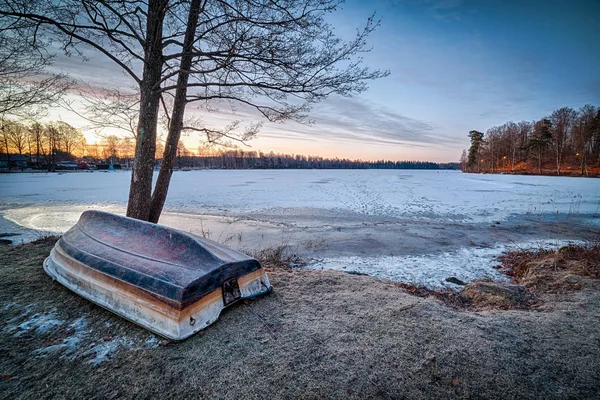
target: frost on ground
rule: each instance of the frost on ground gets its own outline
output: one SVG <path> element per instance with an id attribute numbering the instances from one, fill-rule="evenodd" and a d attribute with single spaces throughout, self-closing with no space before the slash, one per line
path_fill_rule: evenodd
<path id="1" fill-rule="evenodd" d="M 598 398 L 600 359 L 598 312 L 600 305 L 600 281 L 581 278 L 581 289 L 564 295 L 539 293 L 542 310 L 500 310 L 476 312 L 449 307 L 435 298 L 417 297 L 390 281 L 332 271 L 272 271 L 269 277 L 275 289 L 273 294 L 233 305 L 211 327 L 181 342 L 133 351 L 125 347 L 151 342 L 155 336 L 53 283 L 40 266 L 51 245 L 0 246 L 0 397 L 10 399 L 66 398 L 71 399 L 114 398 L 135 399 L 168 398 L 269 399 L 323 398 L 334 399 L 402 398 L 461 399 L 467 398 L 586 399 Z M 18 337 L 3 331 L 5 323 L 23 312 L 28 304 L 28 314 L 10 324 L 18 327 L 35 314 L 57 313 L 53 318 L 65 322 L 39 335 L 34 329 Z M 32 354 L 46 348 L 46 354 Z"/>
<path id="2" fill-rule="evenodd" d="M 151 334 L 144 340 L 123 335 L 98 339 L 94 333 L 94 330 L 89 328 L 87 318 L 80 317 L 71 322 L 60 318 L 55 307 L 50 312 L 33 312 L 37 304 L 29 304 L 15 317 L 7 321 L 3 331 L 17 338 L 21 337 L 27 334 L 36 336 L 59 337 L 57 343 L 35 349 L 30 353 L 34 357 L 56 357 L 69 360 L 83 359 L 96 366 L 112 358 L 121 350 L 137 350 L 157 347 L 164 341 Z M 10 302 L 3 307 L 4 311 L 20 309 L 20 305 Z M 105 327 L 111 329 L 111 324 L 107 321 Z"/>

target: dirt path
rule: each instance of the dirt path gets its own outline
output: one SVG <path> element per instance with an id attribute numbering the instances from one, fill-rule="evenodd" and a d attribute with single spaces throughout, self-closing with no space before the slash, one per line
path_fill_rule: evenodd
<path id="1" fill-rule="evenodd" d="M 213 326 L 181 343 L 169 343 L 72 294 L 44 274 L 40 264 L 53 243 L 41 243 L 14 247 L 0 246 L 0 397 L 8 399 L 29 398 L 217 398 L 229 399 L 311 398 L 597 398 L 600 388 L 600 287 L 597 281 L 588 281 L 579 292 L 543 298 L 545 306 L 534 311 L 498 311 L 472 312 L 454 310 L 436 300 L 412 296 L 391 282 L 330 271 L 270 272 L 274 290 L 271 295 L 229 308 Z"/>

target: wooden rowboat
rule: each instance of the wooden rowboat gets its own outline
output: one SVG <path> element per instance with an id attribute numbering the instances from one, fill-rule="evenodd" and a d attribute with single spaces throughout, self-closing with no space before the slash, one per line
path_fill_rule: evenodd
<path id="1" fill-rule="evenodd" d="M 241 299 L 248 299 L 271 291 L 272 287 L 264 270 L 258 261 L 210 240 L 163 226 L 99 211 L 86 211 L 81 216 L 77 224 L 62 236 L 44 262 L 44 269 L 53 279 L 85 298 L 127 319 L 169 339 L 182 340 L 216 321 L 222 309 Z"/>

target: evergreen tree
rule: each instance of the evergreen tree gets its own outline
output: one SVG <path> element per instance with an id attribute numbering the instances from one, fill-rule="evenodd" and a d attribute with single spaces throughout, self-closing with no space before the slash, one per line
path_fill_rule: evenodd
<path id="1" fill-rule="evenodd" d="M 482 146 L 484 134 L 481 132 L 475 130 L 471 130 L 468 135 L 471 140 L 471 145 L 469 149 L 467 166 L 470 170 L 476 162 L 478 165 L 478 157 L 481 146 Z"/>
<path id="2" fill-rule="evenodd" d="M 534 125 L 533 133 L 530 139 L 528 144 L 529 148 L 536 151 L 538 156 L 538 171 L 541 175 L 542 171 L 542 165 L 543 153 L 544 149 L 550 145 L 552 141 L 552 134 L 551 132 L 552 124 L 549 119 L 545 118 L 544 119 L 537 121 Z"/>

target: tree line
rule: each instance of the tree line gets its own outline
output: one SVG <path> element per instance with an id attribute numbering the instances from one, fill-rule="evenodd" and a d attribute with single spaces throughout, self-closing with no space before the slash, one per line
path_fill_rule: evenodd
<path id="1" fill-rule="evenodd" d="M 54 170 L 59 162 L 81 160 L 91 164 L 110 162 L 119 163 L 123 162 L 130 163 L 134 154 L 134 139 L 130 137 L 119 137 L 111 135 L 101 137 L 99 143 L 88 143 L 80 130 L 63 121 L 41 122 L 34 122 L 28 123 L 14 119 L 0 118 L 0 161 L 7 161 L 7 166 L 11 167 L 11 156 L 17 155 L 26 157 L 28 168 Z"/>
<path id="2" fill-rule="evenodd" d="M 466 172 L 495 173 L 506 172 L 513 173 L 571 175 L 600 176 L 600 108 L 592 105 L 585 105 L 577 110 L 567 107 L 556 109 L 549 115 L 534 121 L 508 122 L 502 125 L 489 128 L 485 134 L 475 129 L 468 133 L 471 143 L 470 148 L 463 151 L 460 162 L 462 170 Z"/>
<path id="3" fill-rule="evenodd" d="M 185 148 L 180 146 L 178 150 L 175 166 L 180 169 L 191 168 L 224 169 L 428 169 L 432 170 L 447 169 L 458 169 L 458 163 L 439 163 L 419 161 L 391 161 L 387 160 L 369 161 L 334 158 L 327 158 L 316 156 L 310 156 L 276 153 L 272 152 L 266 153 L 259 151 L 227 150 L 206 151 L 205 149 L 199 149 L 200 155 L 192 155 Z"/>
<path id="4" fill-rule="evenodd" d="M 29 124 L 10 119 L 0 118 L 0 153 L 7 162 L 10 154 L 27 155 L 29 164 L 38 166 L 43 164 L 51 170 L 59 162 L 73 159 L 75 153 L 82 152 L 86 142 L 85 138 L 81 131 L 62 121 L 44 123 L 36 122 Z"/>
<path id="5" fill-rule="evenodd" d="M 136 146 L 132 137 L 120 137 L 113 135 L 103 136 L 99 143 L 88 143 L 80 130 L 63 121 L 59 121 L 43 123 L 35 122 L 29 124 L 15 120 L 0 119 L 0 159 L 8 160 L 10 154 L 26 156 L 28 167 L 53 171 L 57 164 L 64 161 L 82 160 L 90 165 L 105 163 L 121 164 L 127 167 L 132 165 Z M 245 151 L 241 149 L 228 149 L 200 146 L 195 153 L 185 147 L 184 142 L 180 141 L 177 147 L 174 169 L 435 169 L 458 169 L 458 163 L 438 163 L 423 161 L 395 161 L 385 160 L 369 161 L 334 158 L 256 151 Z M 159 139 L 156 144 L 156 158 L 155 167 L 161 167 L 164 144 Z"/>

